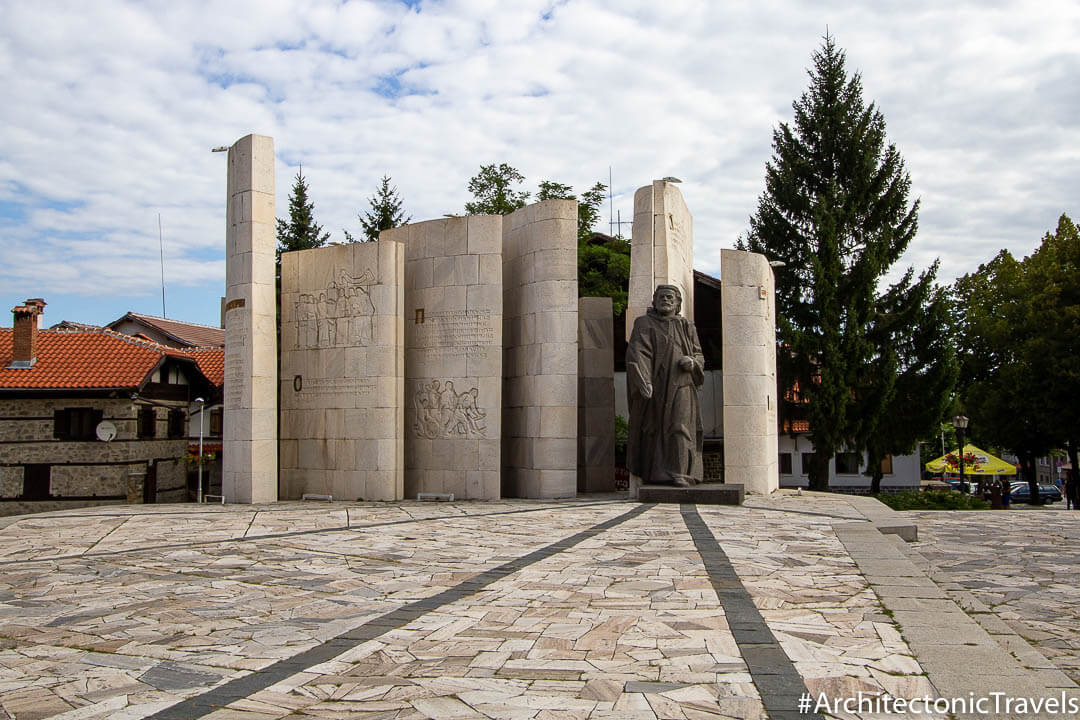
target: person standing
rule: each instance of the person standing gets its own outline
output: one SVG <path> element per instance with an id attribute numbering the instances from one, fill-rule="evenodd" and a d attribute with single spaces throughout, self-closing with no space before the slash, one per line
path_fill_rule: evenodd
<path id="1" fill-rule="evenodd" d="M 1067 473 L 1065 489 L 1066 503 L 1066 509 L 1080 509 L 1080 485 L 1077 481 L 1075 468 L 1070 468 Z"/>

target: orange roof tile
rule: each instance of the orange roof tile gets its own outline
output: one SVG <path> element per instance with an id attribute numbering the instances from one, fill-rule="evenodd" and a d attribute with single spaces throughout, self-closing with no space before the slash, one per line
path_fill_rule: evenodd
<path id="1" fill-rule="evenodd" d="M 205 377 L 215 386 L 220 387 L 224 384 L 224 347 L 205 347 L 185 349 L 182 354 L 193 357 Z"/>
<path id="2" fill-rule="evenodd" d="M 37 337 L 37 360 L 32 368 L 9 368 L 13 355 L 13 329 L 0 327 L 0 389 L 49 389 L 134 388 L 140 386 L 165 356 L 189 358 L 195 361 L 199 368 L 216 385 L 220 386 L 223 378 L 224 348 L 206 348 L 195 350 L 171 348 L 105 329 L 89 330 L 39 330 Z"/>

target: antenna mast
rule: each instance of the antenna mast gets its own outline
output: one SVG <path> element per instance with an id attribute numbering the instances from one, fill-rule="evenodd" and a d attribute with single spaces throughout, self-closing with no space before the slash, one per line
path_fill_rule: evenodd
<path id="1" fill-rule="evenodd" d="M 621 237 L 621 226 L 624 224 L 633 224 L 629 221 L 621 221 L 621 209 L 616 217 L 613 210 L 612 179 L 612 170 L 609 164 L 609 182 L 608 186 L 609 192 L 609 234 L 613 237 Z"/>
<path id="2" fill-rule="evenodd" d="M 163 239 L 161 214 L 159 212 L 159 245 L 161 268 L 162 305 L 162 318 L 166 317 L 165 296 L 164 262 L 163 249 Z"/>

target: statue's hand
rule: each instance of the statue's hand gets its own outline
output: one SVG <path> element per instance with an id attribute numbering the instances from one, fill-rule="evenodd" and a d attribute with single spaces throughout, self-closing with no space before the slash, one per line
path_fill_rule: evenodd
<path id="1" fill-rule="evenodd" d="M 683 370 L 688 372 L 693 370 L 695 366 L 695 360 L 689 356 L 685 356 L 680 359 L 679 363 L 679 367 Z"/>
<path id="2" fill-rule="evenodd" d="M 646 384 L 641 387 L 640 393 L 644 399 L 651 399 L 653 392 L 653 388 L 651 384 Z"/>

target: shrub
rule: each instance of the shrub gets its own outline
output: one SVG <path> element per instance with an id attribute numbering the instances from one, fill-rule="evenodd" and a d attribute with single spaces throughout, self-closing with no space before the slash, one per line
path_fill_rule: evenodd
<path id="1" fill-rule="evenodd" d="M 950 490 L 929 490 L 925 491 L 909 491 L 887 494 L 875 495 L 876 499 L 895 510 L 982 510 L 989 509 L 990 505 L 986 501 L 967 494 Z"/>

